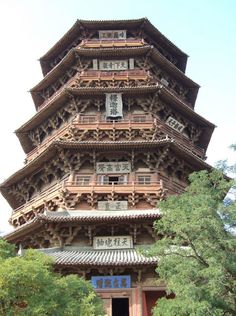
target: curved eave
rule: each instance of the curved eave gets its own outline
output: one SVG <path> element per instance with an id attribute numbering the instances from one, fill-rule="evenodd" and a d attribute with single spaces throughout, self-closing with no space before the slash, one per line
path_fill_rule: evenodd
<path id="1" fill-rule="evenodd" d="M 71 28 L 45 55 L 40 58 L 41 67 L 44 75 L 48 72 L 50 68 L 49 66 L 50 60 L 55 58 L 64 50 L 69 46 L 70 42 L 74 42 L 73 41 L 79 33 L 81 28 L 84 28 L 89 30 L 110 29 L 125 28 L 123 29 L 141 28 L 154 40 L 159 44 L 172 53 L 176 54 L 181 60 L 179 65 L 180 69 L 184 72 L 185 70 L 188 56 L 174 44 L 161 33 L 147 18 L 140 18 L 142 19 L 126 20 L 117 20 L 99 21 L 77 20 Z"/>
<path id="2" fill-rule="evenodd" d="M 93 210 L 89 211 L 53 212 L 47 212 L 44 214 L 39 214 L 33 219 L 22 225 L 18 227 L 12 231 L 4 235 L 4 239 L 12 242 L 16 242 L 21 241 L 21 237 L 32 234 L 33 231 L 38 230 L 46 224 L 49 223 L 64 223 L 87 224 L 92 224 L 90 223 L 98 224 L 109 223 L 109 224 L 118 222 L 123 223 L 128 221 L 131 222 L 139 222 L 145 220 L 153 221 L 161 217 L 160 212 L 156 209 L 151 210 L 140 210 L 112 211 L 111 215 L 109 211 L 101 211 Z M 70 216 L 66 215 L 70 213 Z"/>
<path id="3" fill-rule="evenodd" d="M 151 53 L 150 56 L 154 62 L 156 62 L 164 68 L 162 69 L 168 69 L 168 73 L 172 75 L 178 81 L 180 81 L 189 88 L 190 88 L 190 102 L 193 109 L 195 104 L 198 92 L 198 91 L 200 87 L 198 84 L 188 77 L 180 70 L 169 61 L 161 55 L 159 51 L 155 48 L 153 46 L 150 50 Z"/>
<path id="4" fill-rule="evenodd" d="M 79 142 L 57 141 L 52 142 L 46 149 L 33 160 L 26 165 L 11 176 L 5 181 L 0 185 L 0 191 L 4 197 L 6 199 L 13 209 L 19 207 L 18 203 L 12 195 L 8 192 L 7 188 L 21 180 L 25 177 L 36 172 L 49 160 L 56 156 L 58 152 L 62 149 L 67 149 L 81 151 L 81 152 L 95 150 L 104 152 L 137 149 L 147 150 L 163 146 L 168 146 L 180 157 L 186 160 L 189 165 L 196 171 L 204 169 L 210 170 L 212 167 L 185 147 L 181 145 L 173 139 L 167 139 L 166 138 L 156 141 L 102 141 L 98 142 L 90 141 Z"/>

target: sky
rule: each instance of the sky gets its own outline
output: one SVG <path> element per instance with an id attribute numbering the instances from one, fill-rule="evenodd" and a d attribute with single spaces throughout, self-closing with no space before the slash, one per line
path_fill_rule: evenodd
<path id="1" fill-rule="evenodd" d="M 19 127 L 35 114 L 35 108 L 29 90 L 39 82 L 43 77 L 38 59 L 42 56 L 64 35 L 77 19 L 101 20 L 110 19 L 134 19 L 147 17 L 153 25 L 177 46 L 190 56 L 185 74 L 201 86 L 195 107 L 196 112 L 217 125 L 207 152 L 207 162 L 213 166 L 216 161 L 227 159 L 231 163 L 236 162 L 236 153 L 229 149 L 229 145 L 236 142 L 236 96 L 235 92 L 236 60 L 236 0 L 147 0 L 143 1 L 131 0 L 121 0 L 117 1 L 101 0 L 0 0 L 0 37 L 1 41 L 0 58 L 0 143 L 1 147 L 0 164 L 0 183 L 24 165 L 25 155 L 14 132 Z M 0 194 L 0 231 L 9 231 L 8 219 L 11 213 L 11 208 Z"/>

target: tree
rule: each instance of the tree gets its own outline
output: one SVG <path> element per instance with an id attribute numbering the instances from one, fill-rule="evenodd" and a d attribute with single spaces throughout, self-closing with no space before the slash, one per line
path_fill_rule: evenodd
<path id="1" fill-rule="evenodd" d="M 190 177 L 190 185 L 182 195 L 169 197 L 166 201 L 160 203 L 162 218 L 155 222 L 155 231 L 164 237 L 157 242 L 151 251 L 151 255 L 157 255 L 159 259 L 157 270 L 159 280 L 167 284 L 167 294 L 174 293 L 175 299 L 162 298 L 158 300 L 153 312 L 154 316 L 194 315 L 205 316 L 236 315 L 236 237 L 226 229 L 225 221 L 229 224 L 236 221 L 236 208 L 234 204 L 229 207 L 224 206 L 223 200 L 232 183 L 226 179 L 220 171 L 215 170 L 209 173 L 205 171 L 193 173 Z"/>
<path id="2" fill-rule="evenodd" d="M 47 256 L 36 250 L 29 250 L 25 252 L 23 256 L 18 256 L 14 254 L 14 247 L 3 240 L 0 240 L 0 315 L 9 316 L 23 315 L 26 316 L 41 316 L 45 315 L 56 316 L 95 316 L 104 315 L 102 302 L 96 295 L 90 283 L 75 275 L 61 276 L 53 272 L 53 261 Z"/>

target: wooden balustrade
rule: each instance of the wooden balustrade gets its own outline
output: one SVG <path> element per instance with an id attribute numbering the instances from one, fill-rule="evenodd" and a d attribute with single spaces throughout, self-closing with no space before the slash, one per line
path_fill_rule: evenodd
<path id="1" fill-rule="evenodd" d="M 85 48 L 93 48 L 112 47 L 126 47 L 139 46 L 143 46 L 145 43 L 146 42 L 142 39 L 123 39 L 107 40 L 93 39 L 89 39 L 87 40 L 83 40 L 80 44 L 79 46 Z"/>
<path id="2" fill-rule="evenodd" d="M 77 78 L 80 80 L 84 81 L 99 80 L 137 80 L 135 79 L 147 80 L 148 77 L 150 77 L 149 71 L 141 70 L 136 70 L 116 71 L 105 71 L 89 70 L 87 71 L 83 71 L 79 74 Z"/>

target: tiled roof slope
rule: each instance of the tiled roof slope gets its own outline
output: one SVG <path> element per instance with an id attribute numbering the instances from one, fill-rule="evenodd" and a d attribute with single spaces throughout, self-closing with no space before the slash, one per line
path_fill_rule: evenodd
<path id="1" fill-rule="evenodd" d="M 55 249 L 49 249 L 41 250 L 54 259 L 56 265 L 63 265 L 70 266 L 74 265 L 87 266 L 118 266 L 149 265 L 157 265 L 157 257 L 147 257 L 140 253 L 135 249 L 130 249 L 108 250 L 97 250 L 89 249 L 83 250 L 69 249 L 61 250 L 57 248 Z"/>

